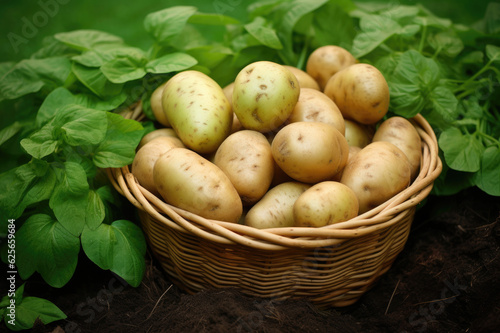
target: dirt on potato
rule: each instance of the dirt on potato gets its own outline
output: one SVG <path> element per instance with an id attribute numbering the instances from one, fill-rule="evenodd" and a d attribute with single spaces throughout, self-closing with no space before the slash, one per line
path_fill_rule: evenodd
<path id="1" fill-rule="evenodd" d="M 248 297 L 233 289 L 205 291 L 192 295 L 187 294 L 171 283 L 156 261 L 148 253 L 146 275 L 138 288 L 128 286 L 110 272 L 101 270 L 82 255 L 73 279 L 61 289 L 50 288 L 37 276 L 26 285 L 26 294 L 49 299 L 67 314 L 67 319 L 47 325 L 38 322 L 31 332 L 287 332 L 492 332 L 500 330 L 500 282 L 500 201 L 473 188 L 451 197 L 430 197 L 423 208 L 417 212 L 407 244 L 387 274 L 355 304 L 349 307 L 320 310 L 306 300 L 277 301 Z"/>

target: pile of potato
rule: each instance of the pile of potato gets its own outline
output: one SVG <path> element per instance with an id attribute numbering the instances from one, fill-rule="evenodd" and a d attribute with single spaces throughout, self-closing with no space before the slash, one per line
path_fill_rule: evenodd
<path id="1" fill-rule="evenodd" d="M 416 129 L 409 120 L 399 117 L 385 118 L 389 105 L 389 88 L 383 76 L 373 65 L 359 63 L 346 49 L 330 45 L 318 48 L 308 57 L 306 71 L 268 61 L 254 62 L 242 69 L 231 84 L 223 88 L 207 75 L 191 70 L 178 73 L 157 89 L 151 97 L 151 106 L 158 123 L 165 127 L 147 134 L 141 142 L 131 169 L 138 182 L 145 188 L 170 204 L 209 219 L 245 224 L 257 228 L 290 227 L 319 227 L 348 220 L 381 204 L 409 186 L 418 173 L 421 155 L 421 139 Z"/>

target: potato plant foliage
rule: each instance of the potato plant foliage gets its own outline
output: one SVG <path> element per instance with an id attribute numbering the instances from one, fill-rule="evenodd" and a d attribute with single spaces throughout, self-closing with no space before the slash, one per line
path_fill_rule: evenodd
<path id="1" fill-rule="evenodd" d="M 356 59 L 379 69 L 387 80 L 391 98 L 387 117 L 396 115 L 408 118 L 420 113 L 429 121 L 438 136 L 444 170 L 433 191 L 433 195 L 451 195 L 467 187 L 476 186 L 490 195 L 500 196 L 500 113 L 499 109 L 500 53 L 500 20 L 489 17 L 476 26 L 465 26 L 436 16 L 421 6 L 387 5 L 327 0 L 293 0 L 289 1 L 257 1 L 248 6 L 246 20 L 241 21 L 228 15 L 201 12 L 194 6 L 172 7 L 146 15 L 140 28 L 152 41 L 150 47 L 143 49 L 127 44 L 121 37 L 103 31 L 83 30 L 60 32 L 45 40 L 43 46 L 29 58 L 16 62 L 0 62 L 0 148 L 2 155 L 0 170 L 0 238 L 7 239 L 7 219 L 16 219 L 16 264 L 21 280 L 27 280 L 37 271 L 51 287 L 62 287 L 73 277 L 81 249 L 100 268 L 113 271 L 134 287 L 140 284 L 145 268 L 145 240 L 140 228 L 133 222 L 128 203 L 114 191 L 103 170 L 131 165 L 141 138 L 156 127 L 155 118 L 149 100 L 156 88 L 176 73 L 190 69 L 206 73 L 223 87 L 231 82 L 239 71 L 251 62 L 265 60 L 303 69 L 309 53 L 323 45 L 338 45 L 350 51 Z M 24 325 L 7 325 L 9 329 L 29 328 L 36 318 L 32 314 L 37 312 L 44 323 L 64 318 L 64 314 L 49 302 L 30 297 L 22 298 L 23 286 L 15 293 L 19 309 L 17 320 Z M 134 107 L 140 100 L 147 118 L 143 123 L 123 118 L 119 112 Z M 219 29 L 224 37 L 214 40 L 204 32 L 207 25 Z M 6 295 L 0 303 L 0 316 L 6 320 L 8 300 Z M 2 242 L 2 260 L 7 263 L 7 242 Z M 491 3 L 487 12 L 499 11 L 499 3 Z"/>

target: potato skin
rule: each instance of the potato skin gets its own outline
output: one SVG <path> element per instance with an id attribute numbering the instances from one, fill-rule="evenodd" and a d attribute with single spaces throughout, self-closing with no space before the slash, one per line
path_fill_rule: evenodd
<path id="1" fill-rule="evenodd" d="M 161 155 L 173 148 L 185 147 L 181 141 L 176 137 L 159 136 L 153 139 L 142 146 L 137 152 L 134 158 L 131 168 L 131 172 L 142 186 L 155 195 L 159 195 L 153 177 L 153 169 L 156 162 Z"/>
<path id="2" fill-rule="evenodd" d="M 343 135 L 345 134 L 345 125 L 343 116 L 336 104 L 327 96 L 321 91 L 309 88 L 301 88 L 299 99 L 287 121 L 289 123 L 304 121 L 307 122 L 320 122 L 332 125 Z"/>
<path id="3" fill-rule="evenodd" d="M 284 123 L 291 113 L 299 97 L 300 89 L 297 79 L 290 71 L 283 66 L 273 62 L 267 61 L 258 61 L 248 65 L 239 72 L 234 82 L 234 86 L 232 102 L 233 111 L 244 128 L 262 132 L 268 132 L 276 129 Z"/>
<path id="4" fill-rule="evenodd" d="M 293 211 L 293 206 L 298 197 L 312 185 L 292 181 L 279 184 L 268 191 L 263 198 L 250 208 L 246 215 L 244 223 L 249 226 L 261 229 L 267 228 L 290 227 L 294 226 Z"/>
<path id="5" fill-rule="evenodd" d="M 147 143 L 158 137 L 162 136 L 169 137 L 173 137 L 179 140 L 180 142 L 180 140 L 175 132 L 172 128 L 161 128 L 152 131 L 143 136 L 143 137 L 140 142 L 137 149 L 139 149 Z"/>
<path id="6" fill-rule="evenodd" d="M 323 91 L 329 79 L 340 70 L 356 63 L 356 60 L 349 51 L 341 47 L 334 45 L 326 45 L 318 48 L 313 51 L 308 58 L 306 65 L 306 72 L 319 84 L 321 92 Z"/>
<path id="7" fill-rule="evenodd" d="M 153 114 L 157 121 L 162 125 L 166 127 L 170 127 L 170 123 L 167 118 L 162 106 L 162 101 L 163 91 L 166 84 L 166 82 L 164 82 L 164 83 L 157 87 L 153 92 L 150 98 L 150 103 Z"/>
<path id="8" fill-rule="evenodd" d="M 390 97 L 388 84 L 380 71 L 370 64 L 359 63 L 350 66 L 338 72 L 328 80 L 324 90 L 325 94 L 331 98 L 339 108 L 345 118 L 354 120 L 362 124 L 375 124 L 384 117 L 388 110 Z"/>
<path id="9" fill-rule="evenodd" d="M 368 125 L 361 124 L 353 120 L 346 119 L 344 120 L 345 128 L 345 136 L 349 146 L 354 146 L 358 147 L 363 148 L 370 143 L 371 143 L 375 129 Z"/>
<path id="10" fill-rule="evenodd" d="M 295 226 L 300 227 L 320 227 L 348 220 L 357 216 L 359 207 L 358 200 L 355 193 L 347 186 L 341 183 L 333 181 L 324 181 L 314 185 L 301 194 L 293 206 L 293 213 Z"/>
<path id="11" fill-rule="evenodd" d="M 319 85 L 315 79 L 311 77 L 308 73 L 298 68 L 292 66 L 284 65 L 284 67 L 294 74 L 297 79 L 299 83 L 299 87 L 302 89 L 303 88 L 308 88 L 316 90 L 321 90 Z"/>
<path id="12" fill-rule="evenodd" d="M 345 167 L 340 182 L 348 186 L 355 192 L 359 202 L 359 215 L 378 206 L 409 186 L 411 174 L 410 164 L 407 157 L 401 150 L 391 143 L 382 141 L 372 142 L 356 154 L 350 162 Z"/>
<path id="13" fill-rule="evenodd" d="M 267 139 L 262 133 L 250 130 L 242 130 L 228 136 L 219 147 L 214 158 L 214 164 L 218 166 L 227 175 L 238 192 L 244 205 L 249 205 L 258 201 L 268 190 L 274 175 L 274 162 L 271 151 L 271 147 Z"/>
<path id="14" fill-rule="evenodd" d="M 242 202 L 236 190 L 224 172 L 219 168 L 193 151 L 185 148 L 173 148 L 159 158 L 156 163 L 153 170 L 153 177 L 159 193 L 167 203 L 209 219 L 237 223 L 242 213 Z"/>
<path id="15" fill-rule="evenodd" d="M 421 150 L 421 139 L 416 129 L 410 121 L 405 118 L 398 116 L 394 116 L 381 123 L 374 135 L 373 141 L 385 141 L 393 143 L 396 146 L 403 151 L 408 158 L 411 166 L 411 176 L 413 180 L 416 176 L 420 168 Z"/>
<path id="16" fill-rule="evenodd" d="M 276 134 L 271 146 L 274 159 L 280 168 L 287 174 L 295 180 L 306 183 L 317 183 L 317 182 L 330 179 L 336 174 L 342 170 L 347 162 L 349 148 L 345 137 L 334 127 L 325 123 L 315 122 L 295 122 L 284 127 Z"/>
<path id="17" fill-rule="evenodd" d="M 162 99 L 162 105 L 166 115 L 172 127 L 183 142 L 187 147 L 199 153 L 210 153 L 214 152 L 231 131 L 233 116 L 230 105 L 221 87 L 211 78 L 205 74 L 192 70 L 188 70 L 177 74 L 168 80 L 164 89 Z"/>

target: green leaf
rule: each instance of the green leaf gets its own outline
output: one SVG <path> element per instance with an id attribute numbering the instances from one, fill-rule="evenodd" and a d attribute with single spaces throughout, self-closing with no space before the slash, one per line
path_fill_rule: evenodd
<path id="1" fill-rule="evenodd" d="M 76 163 L 72 162 L 64 162 L 64 171 L 63 178 L 61 184 L 67 192 L 78 195 L 81 194 L 86 194 L 89 189 L 86 173 L 82 166 Z"/>
<path id="2" fill-rule="evenodd" d="M 174 52 L 155 59 L 148 62 L 145 67 L 146 71 L 150 73 L 160 74 L 165 73 L 175 72 L 185 70 L 197 64 L 198 62 L 195 58 L 188 54 L 184 53 Z"/>
<path id="3" fill-rule="evenodd" d="M 51 121 L 45 125 L 40 129 L 32 134 L 27 138 L 21 140 L 20 144 L 24 148 L 26 152 L 35 158 L 40 159 L 48 155 L 53 153 L 58 145 L 58 141 L 56 139 L 54 135 L 54 127 Z"/>
<path id="4" fill-rule="evenodd" d="M 49 89 L 53 89 L 64 84 L 71 71 L 71 64 L 68 58 L 64 57 L 54 57 L 43 59 L 26 59 L 19 62 L 0 78 L 0 100 L 7 99 L 15 99 L 30 93 L 34 93 L 45 87 Z"/>
<path id="5" fill-rule="evenodd" d="M 54 35 L 56 39 L 71 47 L 80 51 L 90 50 L 100 45 L 119 44 L 123 43 L 122 38 L 102 31 L 92 30 L 75 30 L 75 31 L 59 33 Z"/>
<path id="6" fill-rule="evenodd" d="M 277 35 L 275 30 L 273 28 L 269 27 L 267 21 L 263 17 L 257 16 L 252 22 L 245 25 L 245 29 L 255 38 L 264 45 L 274 49 L 282 49 L 283 47 Z"/>
<path id="7" fill-rule="evenodd" d="M 444 124 L 451 124 L 458 116 L 459 109 L 458 108 L 458 100 L 454 94 L 449 88 L 442 86 L 438 86 L 430 93 L 429 98 L 431 102 L 433 110 L 442 119 Z M 442 127 L 446 125 L 441 125 Z"/>
<path id="8" fill-rule="evenodd" d="M 35 214 L 30 216 L 16 233 L 17 247 L 16 245 L 17 255 L 16 255 L 18 271 L 22 279 L 28 279 L 35 271 L 39 272 L 42 277 L 50 286 L 58 288 L 64 286 L 71 278 L 76 268 L 80 246 L 79 238 L 70 233 L 58 222 L 48 215 L 44 214 Z"/>
<path id="9" fill-rule="evenodd" d="M 64 140 L 70 145 L 74 146 L 93 145 L 97 145 L 104 139 L 107 126 L 107 117 L 105 112 L 86 108 L 79 105 L 74 105 L 70 104 L 59 108 L 54 121 L 54 125 L 59 127 L 64 134 Z"/>
<path id="10" fill-rule="evenodd" d="M 481 166 L 479 170 L 475 175 L 474 179 L 475 183 L 479 188 L 485 192 L 490 195 L 496 196 L 500 196 L 500 148 L 497 146 L 491 146 L 485 149 L 481 157 Z"/>
<path id="11" fill-rule="evenodd" d="M 401 30 L 401 26 L 395 21 L 389 18 L 377 15 L 368 15 L 362 17 L 360 21 L 360 26 L 361 32 L 354 38 L 351 52 L 355 58 L 359 58 L 369 53 L 386 41 L 389 38 L 398 31 Z"/>
<path id="12" fill-rule="evenodd" d="M 16 304 L 15 318 L 14 325 L 9 323 L 8 317 L 5 318 L 5 322 L 8 329 L 15 331 L 24 330 L 32 328 L 36 320 L 39 319 L 44 324 L 48 324 L 55 321 L 64 319 L 67 317 L 58 307 L 48 300 L 36 297 L 26 297 L 20 304 Z"/>
<path id="13" fill-rule="evenodd" d="M 123 84 L 118 84 L 114 83 L 107 79 L 107 78 L 99 68 L 87 67 L 77 63 L 73 63 L 72 68 L 73 72 L 80 82 L 84 85 L 91 91 L 100 98 L 104 99 L 119 95 L 122 92 Z"/>
<path id="14" fill-rule="evenodd" d="M 314 35 L 311 44 L 312 48 L 316 48 L 325 45 L 337 45 L 349 50 L 352 48 L 353 40 L 356 34 L 355 26 L 351 16 L 348 13 L 337 1 L 329 1 L 328 4 L 314 11 L 313 20 Z M 336 33 L 332 33 L 333 30 Z"/>
<path id="15" fill-rule="evenodd" d="M 146 245 L 144 237 L 140 228 L 131 222 L 126 220 L 117 220 L 110 225 L 102 224 L 94 230 L 85 227 L 81 237 L 82 248 L 88 257 L 101 268 L 105 270 L 110 270 L 120 276 L 132 286 L 137 287 L 141 282 L 145 269 L 145 264 L 144 257 L 146 250 Z"/>
<path id="16" fill-rule="evenodd" d="M 105 217 L 105 206 L 101 198 L 97 192 L 93 190 L 90 190 L 88 196 L 87 205 L 86 226 L 92 230 L 95 230 L 103 221 Z"/>
<path id="17" fill-rule="evenodd" d="M 37 177 L 32 165 L 32 163 L 27 163 L 0 174 L 0 209 L 8 211 L 14 211 L 25 193 Z"/>
<path id="18" fill-rule="evenodd" d="M 188 23 L 206 25 L 223 25 L 221 26 L 232 24 L 240 24 L 240 21 L 233 17 L 220 14 L 208 13 L 203 13 L 197 12 L 192 15 L 188 18 Z"/>
<path id="19" fill-rule="evenodd" d="M 114 59 L 105 63 L 101 68 L 102 73 L 105 75 L 108 80 L 114 83 L 118 84 L 139 79 L 143 77 L 146 73 L 144 67 L 147 61 L 145 57 L 140 55 L 128 54 L 130 55 L 121 56 Z"/>
<path id="20" fill-rule="evenodd" d="M 0 131 L 0 146 L 3 144 L 15 135 L 23 128 L 23 124 L 19 121 L 15 121 L 15 122 L 7 126 L 1 130 Z"/>
<path id="21" fill-rule="evenodd" d="M 93 160 L 95 165 L 101 168 L 109 168 L 107 167 L 118 168 L 132 163 L 135 154 L 135 150 L 141 140 L 143 133 L 143 127 L 139 122 L 129 119 L 124 119 L 122 116 L 107 112 L 108 122 L 108 127 L 105 139 L 103 141 L 97 148 L 94 154 Z"/>
<path id="22" fill-rule="evenodd" d="M 500 60 L 500 47 L 493 45 L 489 44 L 487 45 L 486 46 L 486 54 L 488 58 L 491 62 L 499 62 Z"/>
<path id="23" fill-rule="evenodd" d="M 181 33 L 190 17 L 197 12 L 197 8 L 192 6 L 175 6 L 148 14 L 144 21 L 145 30 L 154 37 L 157 43 L 168 46 L 174 37 Z"/>
<path id="24" fill-rule="evenodd" d="M 454 170 L 466 172 L 477 172 L 480 168 L 480 163 L 484 148 L 480 141 L 474 135 L 464 134 L 456 127 L 452 127 L 442 132 L 439 138 L 439 146 L 443 151 L 445 160 L 448 166 Z"/>
<path id="25" fill-rule="evenodd" d="M 460 38 L 455 34 L 449 31 L 442 31 L 434 35 L 429 36 L 428 41 L 429 43 L 434 49 L 439 51 L 449 57 L 455 57 L 464 49 L 464 45 Z"/>

